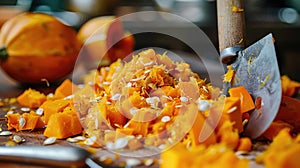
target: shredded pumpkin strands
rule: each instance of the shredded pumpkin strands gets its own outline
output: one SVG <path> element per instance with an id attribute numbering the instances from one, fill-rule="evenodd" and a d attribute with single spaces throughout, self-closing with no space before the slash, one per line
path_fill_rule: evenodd
<path id="1" fill-rule="evenodd" d="M 207 100 L 211 98 L 211 93 L 212 87 L 192 72 L 188 64 L 184 63 L 175 63 L 165 55 L 157 54 L 151 49 L 142 52 L 132 58 L 131 62 L 123 63 L 120 60 L 114 63 L 108 68 L 102 68 L 98 71 L 94 71 L 89 75 L 85 77 L 85 81 L 86 87 L 94 88 L 91 97 L 84 98 L 79 94 L 75 94 L 74 103 L 82 105 L 85 102 L 90 101 L 86 111 L 79 110 L 84 119 L 85 132 L 90 135 L 96 135 L 102 143 L 118 141 L 121 137 L 142 137 L 138 140 L 145 146 L 159 146 L 163 144 L 169 146 L 176 142 L 181 141 L 192 126 L 195 116 L 198 115 L 198 104 L 197 102 L 199 98 Z"/>

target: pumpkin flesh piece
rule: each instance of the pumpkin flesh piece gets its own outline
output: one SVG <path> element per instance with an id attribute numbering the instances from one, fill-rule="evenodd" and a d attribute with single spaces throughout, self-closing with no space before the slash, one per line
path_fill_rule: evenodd
<path id="1" fill-rule="evenodd" d="M 73 94 L 73 90 L 74 92 L 78 90 L 79 90 L 78 86 L 73 83 L 68 79 L 66 79 L 65 81 L 64 79 L 64 83 L 63 81 L 60 86 L 56 88 L 54 96 L 57 100 L 58 99 L 64 98 L 68 96 Z"/>
<path id="2" fill-rule="evenodd" d="M 241 108 L 240 107 L 241 103 L 240 102 L 240 98 L 234 97 L 226 97 L 222 117 L 223 122 L 225 122 L 227 120 L 231 121 L 233 123 L 233 127 L 237 129 L 239 133 L 243 132 L 242 116 Z"/>
<path id="3" fill-rule="evenodd" d="M 64 112 L 60 113 L 56 113 L 50 116 L 50 118 L 46 128 L 44 132 L 44 136 L 49 137 L 55 137 L 59 139 L 62 139 L 79 134 L 83 131 L 82 130 L 81 124 L 78 117 L 76 113 L 68 112 Z"/>
<path id="4" fill-rule="evenodd" d="M 57 100 L 48 100 L 42 104 L 40 108 L 42 108 L 44 111 L 44 122 L 47 124 L 49 120 L 50 116 L 56 113 L 62 112 L 66 106 L 67 107 L 70 103 L 70 101 L 68 100 L 59 99 Z"/>
<path id="5" fill-rule="evenodd" d="M 192 145 L 196 146 L 201 144 L 205 144 L 207 146 L 211 145 L 216 143 L 216 136 L 214 132 L 202 114 L 198 112 L 196 118 L 190 131 L 189 132 L 189 136 L 190 136 L 192 141 Z M 203 139 L 201 142 L 201 138 L 200 135 L 206 136 L 207 138 L 208 139 Z"/>
<path id="6" fill-rule="evenodd" d="M 46 96 L 44 94 L 37 91 L 33 89 L 27 89 L 29 90 L 25 90 L 21 95 L 17 97 L 17 100 L 20 105 L 32 108 L 38 108 L 45 100 L 46 102 Z"/>
<path id="7" fill-rule="evenodd" d="M 8 122 L 8 130 L 16 129 L 17 131 L 28 130 L 33 130 L 36 128 L 43 128 L 45 125 L 42 121 L 40 116 L 36 115 L 37 114 L 27 113 L 23 113 L 22 115 L 18 113 L 13 113 L 15 114 L 7 114 Z M 20 124 L 20 118 L 23 117 L 25 121 L 24 121 L 25 123 L 22 127 Z"/>
<path id="8" fill-rule="evenodd" d="M 241 102 L 241 111 L 242 113 L 251 111 L 252 110 L 255 108 L 255 105 L 251 96 L 247 90 L 244 86 L 238 86 L 240 87 L 230 88 L 229 91 L 230 97 L 239 97 Z"/>

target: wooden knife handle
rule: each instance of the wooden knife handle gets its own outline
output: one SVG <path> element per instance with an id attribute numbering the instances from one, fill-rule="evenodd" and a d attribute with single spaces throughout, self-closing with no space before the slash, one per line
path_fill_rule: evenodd
<path id="1" fill-rule="evenodd" d="M 233 47 L 245 47 L 245 27 L 244 6 L 244 0 L 217 0 L 217 5 L 218 25 L 219 47 L 219 51 L 222 52 L 224 48 Z"/>

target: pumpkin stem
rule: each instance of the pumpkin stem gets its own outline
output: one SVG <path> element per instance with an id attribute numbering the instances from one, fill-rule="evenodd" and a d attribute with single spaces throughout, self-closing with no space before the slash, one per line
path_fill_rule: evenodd
<path id="1" fill-rule="evenodd" d="M 5 47 L 6 46 L 2 46 L 1 48 L 0 46 L 0 61 L 3 60 L 7 59 L 8 55 L 8 53 Z"/>

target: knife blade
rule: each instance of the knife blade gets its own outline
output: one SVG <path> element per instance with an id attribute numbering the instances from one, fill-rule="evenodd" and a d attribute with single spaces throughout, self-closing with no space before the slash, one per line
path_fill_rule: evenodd
<path id="1" fill-rule="evenodd" d="M 269 34 L 257 42 L 250 46 L 244 50 L 240 51 L 236 60 L 232 65 L 233 70 L 235 70 L 235 74 L 234 79 L 230 87 L 245 86 L 249 92 L 253 97 L 256 102 L 257 98 L 262 100 L 261 104 L 261 108 L 257 108 L 251 113 L 249 121 L 245 129 L 245 134 L 250 137 L 255 138 L 262 134 L 269 126 L 274 119 L 278 111 L 280 105 L 281 99 L 281 92 L 282 94 L 280 75 L 278 67 L 273 39 L 272 34 Z"/>
<path id="2" fill-rule="evenodd" d="M 260 136 L 269 126 L 274 119 L 279 109 L 281 98 L 281 85 L 280 76 L 272 34 L 268 35 L 252 45 L 245 49 L 245 30 L 244 7 L 244 0 L 217 0 L 218 22 L 219 44 L 221 62 L 222 61 L 226 65 L 232 64 L 232 69 L 236 72 L 232 83 L 224 83 L 224 92 L 226 93 L 230 87 L 241 86 L 245 86 L 255 101 L 261 99 L 262 101 L 261 108 L 256 109 L 251 113 L 249 121 L 245 129 L 245 135 L 254 139 Z"/>

